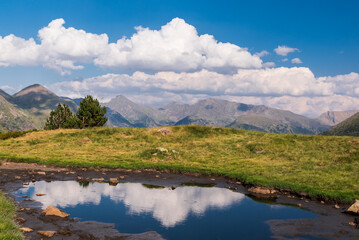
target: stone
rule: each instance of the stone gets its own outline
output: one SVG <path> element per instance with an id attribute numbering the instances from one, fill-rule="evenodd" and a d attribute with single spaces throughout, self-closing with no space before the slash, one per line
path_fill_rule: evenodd
<path id="1" fill-rule="evenodd" d="M 351 226 L 355 226 L 357 225 L 353 222 L 352 222 L 347 223 Z"/>
<path id="2" fill-rule="evenodd" d="M 55 231 L 38 231 L 37 233 L 43 236 L 50 238 L 54 236 L 57 232 Z"/>
<path id="3" fill-rule="evenodd" d="M 325 202 L 323 201 L 319 202 L 322 204 L 325 204 Z"/>
<path id="4" fill-rule="evenodd" d="M 166 152 L 167 154 L 168 150 L 166 148 L 158 147 L 155 149 L 161 152 Z"/>
<path id="5" fill-rule="evenodd" d="M 155 175 L 156 178 L 160 178 L 160 176 L 159 175 Z"/>
<path id="6" fill-rule="evenodd" d="M 165 128 L 161 128 L 156 131 L 159 132 L 163 135 L 166 136 L 164 135 L 172 134 L 172 131 L 169 129 Z"/>
<path id="7" fill-rule="evenodd" d="M 35 201 L 35 199 L 29 198 L 25 199 L 23 200 L 25 201 Z"/>
<path id="8" fill-rule="evenodd" d="M 23 195 L 22 198 L 27 198 L 29 196 L 27 195 Z"/>
<path id="9" fill-rule="evenodd" d="M 118 178 L 109 178 L 109 183 L 111 184 L 115 184 L 119 183 Z"/>
<path id="10" fill-rule="evenodd" d="M 59 216 L 57 217 L 65 218 L 69 216 L 70 215 L 61 210 L 53 206 L 49 206 L 41 213 L 45 213 L 46 216 Z"/>
<path id="11" fill-rule="evenodd" d="M 238 181 L 236 183 L 237 185 L 241 185 L 242 183 Z"/>
<path id="12" fill-rule="evenodd" d="M 92 178 L 92 181 L 95 182 L 104 182 L 105 179 L 103 178 Z"/>
<path id="13" fill-rule="evenodd" d="M 23 185 L 27 185 L 26 186 L 30 184 L 28 182 L 24 182 Z"/>
<path id="14" fill-rule="evenodd" d="M 65 236 L 71 236 L 71 232 L 68 230 L 59 230 L 59 234 Z"/>
<path id="15" fill-rule="evenodd" d="M 42 193 L 37 193 L 36 196 L 42 196 L 47 195 Z"/>
<path id="16" fill-rule="evenodd" d="M 42 171 L 38 171 L 37 174 L 40 175 L 46 175 L 46 173 Z"/>
<path id="17" fill-rule="evenodd" d="M 21 227 L 23 228 L 20 228 L 20 230 L 26 233 L 29 233 L 33 231 L 33 229 L 25 227 Z"/>
<path id="18" fill-rule="evenodd" d="M 77 181 L 82 181 L 84 179 L 82 177 L 78 176 L 77 177 Z"/>
<path id="19" fill-rule="evenodd" d="M 215 179 L 213 178 L 209 179 L 212 181 L 215 181 Z"/>
<path id="20" fill-rule="evenodd" d="M 247 190 L 252 193 L 265 195 L 269 194 L 273 194 L 277 192 L 276 190 L 262 187 L 252 187 Z M 289 195 L 288 197 L 290 197 Z"/>
<path id="21" fill-rule="evenodd" d="M 26 222 L 26 219 L 22 218 L 23 217 L 19 217 L 15 219 L 17 222 L 22 223 Z"/>
<path id="22" fill-rule="evenodd" d="M 300 204 L 297 204 L 298 207 L 302 207 L 302 204 L 298 203 Z"/>
<path id="23" fill-rule="evenodd" d="M 340 207 L 337 203 L 336 205 L 335 203 L 334 208 L 339 209 Z"/>
<path id="24" fill-rule="evenodd" d="M 125 176 L 120 176 L 120 179 L 123 179 L 121 180 L 125 179 Z"/>
<path id="25" fill-rule="evenodd" d="M 174 186 L 173 184 L 171 187 L 172 190 L 175 190 L 176 188 L 175 184 Z"/>
<path id="26" fill-rule="evenodd" d="M 355 201 L 349 208 L 345 210 L 345 212 L 350 214 L 359 215 L 359 200 L 355 200 Z"/>
<path id="27" fill-rule="evenodd" d="M 14 177 L 16 180 L 20 180 L 21 178 L 21 176 L 16 176 Z"/>

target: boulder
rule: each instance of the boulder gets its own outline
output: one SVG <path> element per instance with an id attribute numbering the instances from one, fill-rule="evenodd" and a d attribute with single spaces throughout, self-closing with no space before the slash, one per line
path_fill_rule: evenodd
<path id="1" fill-rule="evenodd" d="M 61 210 L 53 206 L 49 206 L 41 213 L 45 213 L 46 216 L 59 216 L 57 217 L 65 218 L 69 216 L 70 215 Z"/>
<path id="2" fill-rule="evenodd" d="M 55 231 L 38 231 L 37 233 L 43 236 L 50 238 L 54 236 L 57 232 Z"/>
<path id="3" fill-rule="evenodd" d="M 350 206 L 345 212 L 350 214 L 359 215 L 359 200 L 356 200 L 355 203 Z"/>

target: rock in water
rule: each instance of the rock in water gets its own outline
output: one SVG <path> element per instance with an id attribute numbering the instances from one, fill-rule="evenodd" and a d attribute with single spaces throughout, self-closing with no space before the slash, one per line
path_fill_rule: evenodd
<path id="1" fill-rule="evenodd" d="M 355 203 L 350 206 L 345 212 L 348 213 L 352 214 L 359 215 L 359 200 L 356 200 Z"/>
<path id="2" fill-rule="evenodd" d="M 53 206 L 49 206 L 41 213 L 45 213 L 46 216 L 57 216 L 63 218 L 67 217 L 70 215 L 61 210 Z"/>

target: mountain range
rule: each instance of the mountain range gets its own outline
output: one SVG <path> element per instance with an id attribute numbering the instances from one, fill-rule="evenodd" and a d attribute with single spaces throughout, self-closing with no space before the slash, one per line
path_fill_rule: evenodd
<path id="1" fill-rule="evenodd" d="M 354 115 L 341 122 L 333 127 L 327 131 L 326 131 L 321 135 L 342 136 L 359 136 L 359 113 L 355 113 Z"/>
<path id="2" fill-rule="evenodd" d="M 359 111 L 328 112 L 324 113 L 317 119 L 313 119 L 302 116 L 289 111 L 272 108 L 262 105 L 254 105 L 234 102 L 212 98 L 201 100 L 193 104 L 184 104 L 176 102 L 172 102 L 165 106 L 161 107 L 149 106 L 135 103 L 121 94 L 107 103 L 102 104 L 107 107 L 108 126 L 113 127 L 144 127 L 144 128 L 168 125 L 185 125 L 194 124 L 199 125 L 238 128 L 265 132 L 280 133 L 315 134 L 321 133 L 326 131 L 334 125 L 350 117 Z M 67 104 L 73 112 L 76 112 L 81 99 L 71 99 L 58 96 L 49 90 L 39 84 L 35 84 L 28 87 L 11 96 L 0 89 L 0 131 L 5 131 L 22 130 L 36 128 L 42 129 L 51 109 L 55 109 L 58 103 Z"/>

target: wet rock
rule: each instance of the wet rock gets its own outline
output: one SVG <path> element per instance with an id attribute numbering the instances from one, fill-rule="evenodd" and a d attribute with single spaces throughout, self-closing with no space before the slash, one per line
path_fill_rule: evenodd
<path id="1" fill-rule="evenodd" d="M 38 171 L 37 174 L 40 175 L 46 175 L 46 172 L 40 171 Z"/>
<path id="2" fill-rule="evenodd" d="M 159 175 L 155 175 L 156 178 L 160 178 L 160 176 Z"/>
<path id="3" fill-rule="evenodd" d="M 61 210 L 53 206 L 49 206 L 41 213 L 45 213 L 45 216 L 59 216 L 57 217 L 65 218 L 69 216 L 70 215 Z"/>
<path id="4" fill-rule="evenodd" d="M 242 183 L 238 181 L 236 183 L 237 185 L 241 185 Z"/>
<path id="5" fill-rule="evenodd" d="M 298 207 L 302 207 L 302 204 L 298 203 L 300 204 L 297 204 Z"/>
<path id="6" fill-rule="evenodd" d="M 37 233 L 43 236 L 50 238 L 54 236 L 57 232 L 55 231 L 38 231 Z"/>
<path id="7" fill-rule="evenodd" d="M 340 207 L 337 203 L 336 205 L 335 203 L 334 208 L 339 209 Z"/>
<path id="8" fill-rule="evenodd" d="M 355 215 L 359 215 L 359 200 L 356 200 L 354 204 L 352 204 L 346 211 L 345 209 L 345 213 L 353 214 Z"/>
<path id="9" fill-rule="evenodd" d="M 322 204 L 325 204 L 325 202 L 323 201 L 319 202 Z"/>
<path id="10" fill-rule="evenodd" d="M 22 218 L 23 217 L 19 217 L 15 219 L 17 222 L 22 223 L 26 222 L 26 219 Z"/>
<path id="11" fill-rule="evenodd" d="M 13 177 L 17 180 L 20 180 L 21 178 L 21 176 L 15 176 Z"/>
<path id="12" fill-rule="evenodd" d="M 109 183 L 112 184 L 118 184 L 119 183 L 118 178 L 109 178 Z"/>
<path id="13" fill-rule="evenodd" d="M 36 196 L 42 196 L 47 195 L 42 193 L 37 193 Z"/>
<path id="14" fill-rule="evenodd" d="M 262 187 L 252 187 L 247 190 L 252 193 L 265 195 L 269 194 L 273 194 L 277 192 L 276 190 Z"/>
<path id="15" fill-rule="evenodd" d="M 351 226 L 355 226 L 357 225 L 353 222 L 352 222 L 347 223 Z"/>
<path id="16" fill-rule="evenodd" d="M 84 179 L 82 177 L 78 176 L 77 177 L 77 181 L 82 181 Z"/>
<path id="17" fill-rule="evenodd" d="M 213 178 L 209 179 L 212 181 L 215 181 L 215 179 Z"/>
<path id="18" fill-rule="evenodd" d="M 22 184 L 26 186 L 30 184 L 28 182 L 24 182 L 24 183 Z"/>
<path id="19" fill-rule="evenodd" d="M 104 182 L 105 179 L 103 178 L 92 178 L 92 181 L 95 182 Z"/>
<path id="20" fill-rule="evenodd" d="M 171 187 L 172 190 L 175 190 L 176 188 L 175 184 L 174 186 L 173 184 Z"/>
<path id="21" fill-rule="evenodd" d="M 22 198 L 27 198 L 29 196 L 27 195 L 23 195 Z"/>
<path id="22" fill-rule="evenodd" d="M 33 229 L 27 227 L 24 227 L 20 228 L 20 230 L 26 233 L 29 233 L 33 231 Z"/>
<path id="23" fill-rule="evenodd" d="M 125 176 L 120 176 L 120 179 L 123 179 L 121 180 L 125 179 Z"/>

